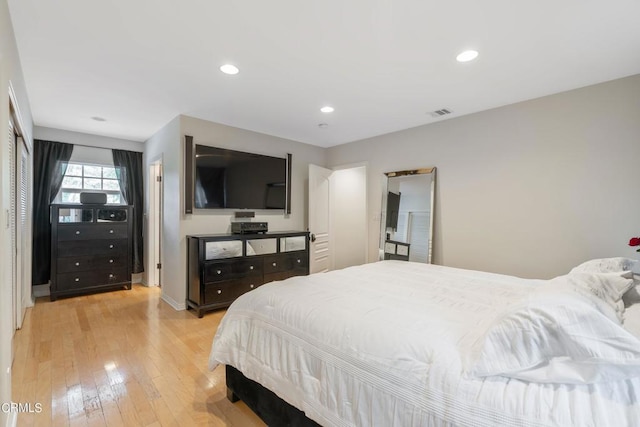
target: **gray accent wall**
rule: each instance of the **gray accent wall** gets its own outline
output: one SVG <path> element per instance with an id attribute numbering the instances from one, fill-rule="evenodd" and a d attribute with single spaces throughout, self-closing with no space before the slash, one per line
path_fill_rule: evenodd
<path id="1" fill-rule="evenodd" d="M 178 116 L 145 143 L 145 177 L 149 176 L 149 166 L 157 159 L 162 159 L 164 192 L 162 254 L 162 298 L 176 309 L 184 309 L 186 296 L 186 236 L 192 234 L 213 234 L 230 232 L 230 224 L 236 210 L 231 209 L 215 210 L 195 210 L 193 214 L 184 215 L 184 135 L 194 136 L 194 143 L 285 158 L 288 152 L 293 155 L 292 172 L 292 213 L 284 216 L 284 211 L 276 211 L 256 210 L 254 221 L 268 221 L 270 231 L 305 230 L 307 226 L 307 207 L 308 165 L 312 163 L 324 166 L 326 159 L 326 149 L 294 141 L 185 116 Z M 148 184 L 145 183 L 146 204 L 148 208 Z"/>
<path id="2" fill-rule="evenodd" d="M 379 239 L 379 216 L 383 172 L 437 166 L 434 244 L 435 264 L 536 278 L 548 278 L 565 273 L 574 266 L 588 259 L 605 257 L 622 256 L 638 259 L 640 255 L 627 245 L 629 238 L 640 235 L 640 74 L 617 80 L 355 142 L 328 148 L 328 167 L 366 161 L 369 168 L 369 259 L 374 261 Z"/>

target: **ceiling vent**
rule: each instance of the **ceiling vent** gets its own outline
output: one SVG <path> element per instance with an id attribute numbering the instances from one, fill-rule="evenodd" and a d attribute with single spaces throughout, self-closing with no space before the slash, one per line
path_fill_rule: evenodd
<path id="1" fill-rule="evenodd" d="M 452 111 L 448 109 L 444 108 L 429 113 L 432 117 L 437 118 L 447 115 L 452 113 Z"/>

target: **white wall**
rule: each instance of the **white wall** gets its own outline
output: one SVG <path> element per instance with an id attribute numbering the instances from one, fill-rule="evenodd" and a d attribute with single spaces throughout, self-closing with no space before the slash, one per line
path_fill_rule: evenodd
<path id="1" fill-rule="evenodd" d="M 89 134 L 45 127 L 35 126 L 33 130 L 35 139 L 76 144 L 85 148 L 92 147 L 107 149 L 119 149 L 140 152 L 144 152 L 145 146 L 143 142 L 134 141 Z M 78 147 L 80 151 L 90 152 L 91 151 Z M 77 150 L 74 146 L 74 152 Z"/>
<path id="2" fill-rule="evenodd" d="M 367 160 L 369 167 L 369 201 L 380 200 L 382 172 L 437 166 L 434 244 L 434 262 L 440 264 L 531 277 L 550 277 L 564 273 L 585 259 L 614 256 L 639 257 L 627 244 L 629 238 L 640 234 L 639 212 L 640 156 L 640 74 L 626 78 L 381 136 L 330 148 L 328 152 L 328 166 Z M 369 212 L 369 259 L 374 260 L 379 237 L 379 207 L 371 202 Z"/>
<path id="3" fill-rule="evenodd" d="M 181 258 L 180 249 L 180 241 L 183 235 L 181 228 L 181 213 L 182 205 L 180 196 L 183 191 L 181 185 L 182 163 L 182 148 L 180 128 L 180 119 L 179 115 L 161 129 L 145 143 L 145 151 L 143 155 L 143 162 L 145 166 L 144 179 L 145 203 L 145 229 L 148 229 L 148 213 L 150 208 L 149 187 L 150 165 L 160 160 L 162 161 L 163 206 L 162 215 L 162 258 L 161 262 L 163 266 L 161 270 L 162 298 L 176 309 L 185 309 L 184 297 L 180 291 L 178 284 L 184 285 L 185 277 L 176 267 L 182 259 L 186 264 L 186 255 Z M 146 236 L 144 242 L 144 266 L 148 265 L 148 255 L 150 251 Z"/>
<path id="4" fill-rule="evenodd" d="M 332 238 L 332 244 L 333 269 L 339 269 L 355 265 L 359 265 L 367 262 L 367 235 L 368 231 L 366 226 L 367 208 L 366 192 L 367 180 L 367 171 L 365 166 L 340 169 L 333 172 L 330 178 L 330 218 Z"/>
<path id="5" fill-rule="evenodd" d="M 10 207 L 10 196 L 9 155 L 7 142 L 9 117 L 9 100 L 8 89 L 10 85 L 15 92 L 28 146 L 32 146 L 31 136 L 32 130 L 32 118 L 21 68 L 16 44 L 6 0 L 0 0 L 0 132 L 2 144 L 0 144 L 0 180 L 1 216 L 3 224 L 7 211 Z M 10 257 L 2 256 L 0 260 L 0 403 L 11 402 L 11 352 L 13 332 L 12 317 L 12 286 Z M 4 227 L 0 227 L 0 253 L 6 254 L 11 252 L 11 242 L 9 230 Z M 0 426 L 5 426 L 10 420 L 9 414 L 0 411 Z"/>
<path id="6" fill-rule="evenodd" d="M 325 165 L 325 150 L 314 146 L 185 116 L 180 116 L 171 122 L 145 143 L 145 177 L 149 175 L 149 166 L 157 157 L 162 156 L 164 172 L 163 179 L 164 191 L 162 265 L 163 298 L 173 306 L 180 309 L 185 307 L 186 289 L 186 235 L 225 233 L 230 232 L 230 223 L 235 210 L 199 210 L 191 215 L 184 215 L 184 176 L 183 169 L 184 135 L 194 136 L 194 143 L 275 156 L 286 157 L 287 152 L 293 155 L 292 176 L 292 214 L 284 215 L 283 211 L 256 210 L 254 221 L 267 221 L 271 231 L 304 230 L 307 226 L 307 179 L 309 163 Z"/>

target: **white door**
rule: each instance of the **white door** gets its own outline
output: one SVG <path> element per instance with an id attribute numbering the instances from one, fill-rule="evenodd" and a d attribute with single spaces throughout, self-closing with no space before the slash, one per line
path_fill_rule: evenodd
<path id="1" fill-rule="evenodd" d="M 330 192 L 330 178 L 333 171 L 321 167 L 310 163 L 309 168 L 309 229 L 311 238 L 310 245 L 310 274 L 329 271 L 332 267 L 331 249 L 330 240 L 331 236 L 330 229 L 330 208 L 329 204 Z"/>
<path id="2" fill-rule="evenodd" d="M 148 228 L 149 248 L 147 272 L 147 282 L 148 286 L 161 286 L 161 240 L 162 218 L 162 164 L 160 160 L 150 165 L 149 188 L 150 201 L 149 205 L 148 222 Z"/>

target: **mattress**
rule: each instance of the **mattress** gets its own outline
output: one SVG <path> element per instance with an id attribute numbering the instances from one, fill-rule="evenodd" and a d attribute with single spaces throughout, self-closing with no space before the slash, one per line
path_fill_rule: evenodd
<path id="1" fill-rule="evenodd" d="M 544 384 L 497 376 L 480 378 L 468 374 L 469 356 L 479 337 L 504 309 L 547 283 L 543 280 L 522 279 L 509 276 L 400 261 L 384 261 L 360 266 L 267 284 L 237 299 L 228 310 L 215 336 L 209 361 L 210 370 L 221 364 L 231 364 L 249 378 L 260 383 L 323 426 L 567 426 L 629 426 L 638 424 L 640 409 L 637 397 L 640 392 L 640 378 L 593 384 Z M 625 324 L 640 324 L 640 310 L 625 311 Z"/>

